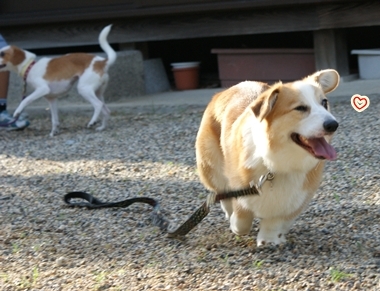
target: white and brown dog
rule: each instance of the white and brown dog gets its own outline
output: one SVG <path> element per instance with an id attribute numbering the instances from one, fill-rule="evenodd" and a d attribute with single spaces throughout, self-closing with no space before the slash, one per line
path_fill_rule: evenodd
<path id="1" fill-rule="evenodd" d="M 339 74 L 334 70 L 322 70 L 302 80 L 291 83 L 278 83 L 271 86 L 265 83 L 245 81 L 215 95 L 205 111 L 196 140 L 197 165 L 201 181 L 209 189 L 217 193 L 250 188 L 252 184 L 257 185 L 260 178 L 268 175 L 274 179 L 264 181 L 259 195 L 246 196 L 222 201 L 221 206 L 230 222 L 231 230 L 238 235 L 249 234 L 254 217 L 260 218 L 260 228 L 257 239 L 258 246 L 268 243 L 278 244 L 286 241 L 285 236 L 296 218 L 307 206 L 320 184 L 325 160 L 335 160 L 337 151 L 328 143 L 339 124 L 329 110 L 329 105 L 325 94 L 334 90 L 339 84 Z"/>
<path id="2" fill-rule="evenodd" d="M 12 70 L 19 74 L 23 78 L 27 85 L 30 85 L 34 90 L 31 94 L 25 97 L 13 114 L 16 119 L 27 105 L 39 98 L 44 97 L 48 100 L 50 106 L 52 122 L 52 128 L 50 136 L 54 136 L 58 131 L 59 124 L 57 104 L 57 98 L 68 91 L 74 84 L 77 80 L 77 87 L 79 94 L 92 104 L 94 108 L 94 113 L 88 125 L 89 128 L 95 124 L 101 112 L 102 114 L 102 123 L 96 130 L 102 130 L 105 128 L 110 112 L 104 102 L 103 94 L 106 88 L 108 81 L 108 69 L 116 61 L 116 53 L 106 40 L 111 28 L 111 24 L 102 30 L 99 36 L 99 43 L 104 52 L 107 54 L 107 58 L 85 53 L 73 53 L 55 58 L 42 58 L 35 62 L 36 55 L 30 52 L 11 45 L 5 47 L 0 50 L 0 71 Z"/>

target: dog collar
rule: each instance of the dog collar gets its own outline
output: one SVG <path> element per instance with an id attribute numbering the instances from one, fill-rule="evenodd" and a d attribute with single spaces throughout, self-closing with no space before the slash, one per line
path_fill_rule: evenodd
<path id="1" fill-rule="evenodd" d="M 20 75 L 23 79 L 24 83 L 22 96 L 22 100 L 24 100 L 26 96 L 27 83 L 26 80 L 28 76 L 29 72 L 35 63 L 36 63 L 35 60 L 31 60 L 31 61 L 24 65 L 20 72 Z"/>
<path id="2" fill-rule="evenodd" d="M 29 73 L 29 72 L 35 63 L 36 63 L 35 60 L 31 60 L 25 64 L 20 71 L 20 76 L 24 79 L 22 80 L 26 81 L 27 77 Z"/>
<path id="3" fill-rule="evenodd" d="M 268 172 L 265 174 L 260 176 L 258 183 L 256 183 L 252 180 L 249 184 L 249 188 L 227 192 L 225 193 L 210 193 L 207 198 L 206 202 L 208 206 L 218 201 L 219 201 L 232 198 L 237 198 L 242 196 L 251 195 L 262 195 L 262 193 L 261 189 L 263 185 L 266 181 L 272 181 L 275 177 L 274 173 L 270 172 Z"/>

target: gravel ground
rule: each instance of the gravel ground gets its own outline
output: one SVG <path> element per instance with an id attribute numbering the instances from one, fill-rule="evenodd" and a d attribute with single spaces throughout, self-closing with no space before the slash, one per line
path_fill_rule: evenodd
<path id="1" fill-rule="evenodd" d="M 195 138 L 203 110 L 195 108 L 165 112 L 155 108 L 154 112 L 114 114 L 107 129 L 103 133 L 84 128 L 90 117 L 72 113 L 61 115 L 63 128 L 60 135 L 50 139 L 50 119 L 47 115 L 33 116 L 31 127 L 22 132 L 0 132 L 1 153 L 0 158 L 0 290 L 380 290 L 380 150 L 379 120 L 380 98 L 372 100 L 370 107 L 363 113 L 354 112 L 349 102 L 333 104 L 332 110 L 341 123 L 333 143 L 337 149 L 339 157 L 337 161 L 327 163 L 324 180 L 309 208 L 298 219 L 288 236 L 288 242 L 277 247 L 269 246 L 256 248 L 257 223 L 253 228 L 250 235 L 241 237 L 232 234 L 219 206 L 215 205 L 207 218 L 182 241 L 167 238 L 149 221 L 150 209 L 147 205 L 134 205 L 125 209 L 110 209 L 92 210 L 65 207 L 61 197 L 68 191 L 79 190 L 90 192 L 102 200 L 115 201 L 134 196 L 145 195 L 159 199 L 165 215 L 175 225 L 181 224 L 204 200 L 208 193 L 199 182 L 195 166 Z"/>

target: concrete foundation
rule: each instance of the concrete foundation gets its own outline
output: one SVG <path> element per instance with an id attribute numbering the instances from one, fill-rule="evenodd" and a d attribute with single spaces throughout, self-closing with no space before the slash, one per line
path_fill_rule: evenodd
<path id="1" fill-rule="evenodd" d="M 152 94 L 164 92 L 170 90 L 170 85 L 162 60 L 157 58 L 158 59 L 153 59 L 145 60 L 144 63 L 145 90 L 145 94 Z"/>

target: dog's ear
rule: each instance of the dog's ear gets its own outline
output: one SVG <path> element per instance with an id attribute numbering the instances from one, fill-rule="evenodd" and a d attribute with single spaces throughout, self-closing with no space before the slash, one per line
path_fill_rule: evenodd
<path id="1" fill-rule="evenodd" d="M 254 102 L 251 107 L 252 110 L 255 116 L 261 121 L 270 113 L 274 106 L 276 102 L 280 89 L 281 84 L 277 84 L 262 93 Z"/>
<path id="2" fill-rule="evenodd" d="M 11 55 L 10 60 L 14 66 L 16 66 L 20 64 L 24 61 L 26 57 L 25 55 L 25 51 L 15 46 L 11 45 L 10 48 L 10 53 Z"/>
<path id="3" fill-rule="evenodd" d="M 339 73 L 335 70 L 331 69 L 327 69 L 325 70 L 319 71 L 308 77 L 307 78 L 307 79 L 311 79 L 312 81 L 316 82 L 320 85 L 322 89 L 325 94 L 331 92 L 336 89 L 339 84 L 340 78 Z"/>

